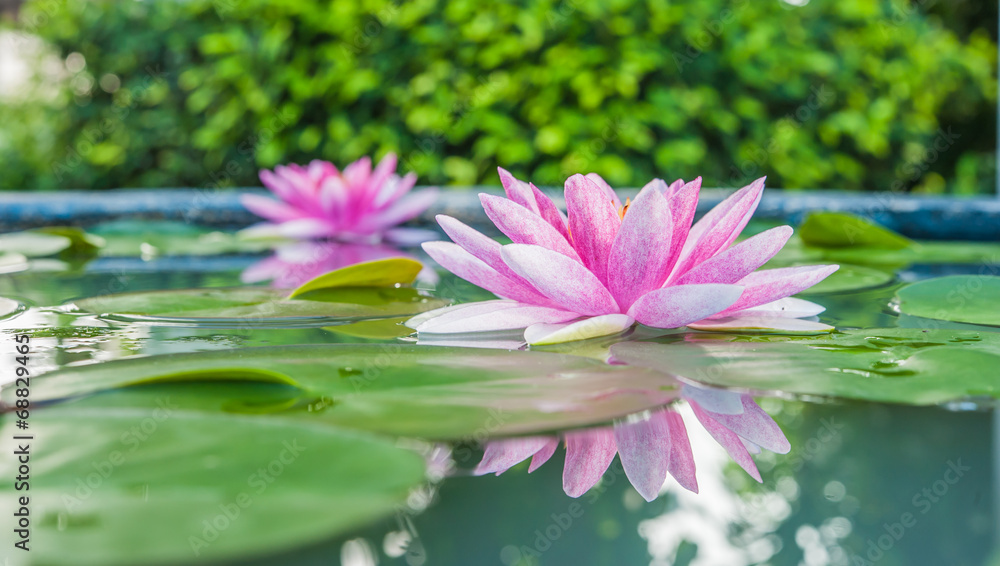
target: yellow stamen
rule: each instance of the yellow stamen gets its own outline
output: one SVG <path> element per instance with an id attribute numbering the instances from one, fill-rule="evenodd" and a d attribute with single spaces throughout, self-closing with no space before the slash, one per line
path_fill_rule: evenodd
<path id="1" fill-rule="evenodd" d="M 618 216 L 623 220 L 626 213 L 630 205 L 630 198 L 627 198 L 625 204 L 617 208 Z"/>

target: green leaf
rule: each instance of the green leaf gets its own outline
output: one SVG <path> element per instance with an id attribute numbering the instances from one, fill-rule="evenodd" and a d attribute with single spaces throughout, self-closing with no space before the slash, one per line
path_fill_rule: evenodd
<path id="1" fill-rule="evenodd" d="M 1000 334 L 973 331 L 903 329 L 884 328 L 846 331 L 826 336 L 806 337 L 746 336 L 727 334 L 683 334 L 646 342 L 625 342 L 613 345 L 610 350 L 618 361 L 653 369 L 711 385 L 785 394 L 844 398 L 918 405 L 930 405 L 978 397 L 1000 398 L 1000 381 L 996 377 L 996 368 L 1000 366 Z"/>
<path id="2" fill-rule="evenodd" d="M 210 402 L 203 393 L 192 394 L 194 382 L 236 384 L 239 377 L 246 384 L 278 383 L 297 384 L 280 388 L 274 400 L 277 415 L 390 434 L 431 438 L 452 438 L 529 433 L 596 424 L 669 402 L 674 397 L 674 379 L 645 369 L 609 365 L 596 360 L 569 355 L 540 352 L 488 350 L 392 344 L 339 344 L 269 347 L 130 358 L 92 365 L 65 368 L 32 379 L 32 402 L 37 403 L 85 395 L 145 382 L 131 391 L 182 379 L 187 382 L 160 391 L 182 400 L 188 394 L 194 409 L 225 411 L 234 400 L 224 391 Z M 11 406 L 15 400 L 13 386 L 0 390 L 0 397 Z M 94 397 L 99 403 L 107 394 Z"/>
<path id="3" fill-rule="evenodd" d="M 73 306 L 79 310 L 118 320 L 131 321 L 257 325 L 281 323 L 319 323 L 412 315 L 447 305 L 447 301 L 426 296 L 412 288 L 374 287 L 349 287 L 322 289 L 310 292 L 295 299 L 286 299 L 284 290 L 260 287 L 240 287 L 236 288 L 212 288 L 156 291 L 106 295 L 74 301 Z"/>
<path id="4" fill-rule="evenodd" d="M 886 249 L 904 249 L 914 244 L 911 240 L 858 216 L 836 212 L 820 212 L 810 214 L 800 227 L 798 233 L 803 242 L 811 246 L 823 248 L 868 247 Z"/>
<path id="5" fill-rule="evenodd" d="M 839 269 L 821 282 L 801 293 L 805 294 L 833 293 L 872 288 L 888 284 L 895 279 L 895 275 L 890 272 L 863 266 L 841 264 Z"/>
<path id="6" fill-rule="evenodd" d="M 248 240 L 234 233 L 215 231 L 181 222 L 137 220 L 120 220 L 97 225 L 92 231 L 105 239 L 107 243 L 100 253 L 104 256 L 134 256 L 165 255 L 172 256 L 187 255 L 202 256 L 246 252 L 251 253 L 265 251 L 281 241 L 271 240 Z"/>
<path id="7" fill-rule="evenodd" d="M 24 307 L 20 302 L 10 299 L 0 297 L 0 320 L 8 318 L 22 311 Z"/>
<path id="8" fill-rule="evenodd" d="M 389 258 L 351 265 L 313 278 L 292 291 L 288 297 L 293 298 L 315 290 L 343 287 L 388 287 L 411 284 L 424 266 L 419 262 L 408 258 Z"/>
<path id="9" fill-rule="evenodd" d="M 24 231 L 0 234 L 0 250 L 8 254 L 12 253 L 19 254 L 30 258 L 52 256 L 70 247 L 72 243 L 71 239 L 65 236 L 34 231 Z"/>
<path id="10" fill-rule="evenodd" d="M 900 313 L 926 318 L 1000 327 L 1000 277 L 984 275 L 956 275 L 925 280 L 913 283 L 901 288 L 896 292 L 895 303 Z"/>
<path id="11" fill-rule="evenodd" d="M 6 456 L 16 451 L 18 444 L 30 444 L 30 491 L 14 492 L 14 481 L 4 482 L 0 490 L 9 515 L 19 496 L 29 495 L 32 526 L 29 546 L 33 563 L 100 566 L 222 560 L 270 553 L 315 542 L 358 528 L 390 512 L 405 502 L 408 492 L 425 479 L 422 457 L 375 436 L 275 418 L 184 412 L 163 396 L 153 408 L 61 406 L 32 411 L 30 431 L 39 442 L 11 439 L 19 433 L 12 418 L 4 418 L 0 445 Z M 0 473 L 9 478 L 17 476 L 17 458 L 0 458 Z M 3 540 L 9 546 L 14 535 L 8 527 Z"/>
<path id="12" fill-rule="evenodd" d="M 59 226 L 50 226 L 36 229 L 35 232 L 65 237 L 69 240 L 69 246 L 63 252 L 64 255 L 78 256 L 94 256 L 107 243 L 102 237 L 85 232 L 79 228 Z"/>

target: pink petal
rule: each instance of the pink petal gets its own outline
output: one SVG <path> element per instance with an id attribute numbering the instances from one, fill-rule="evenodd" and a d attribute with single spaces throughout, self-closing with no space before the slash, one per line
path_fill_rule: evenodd
<path id="1" fill-rule="evenodd" d="M 342 177 L 336 176 L 330 176 L 321 181 L 319 188 L 318 200 L 321 211 L 332 219 L 339 221 L 344 217 L 348 210 L 350 195 Z"/>
<path id="2" fill-rule="evenodd" d="M 664 196 L 669 198 L 678 192 L 685 184 L 682 179 L 677 179 L 668 186 L 663 191 Z"/>
<path id="3" fill-rule="evenodd" d="M 691 228 L 678 262 L 671 277 L 671 281 L 675 280 L 692 268 L 729 246 L 739 235 L 757 208 L 764 186 L 764 177 L 733 194 L 711 210 Z"/>
<path id="4" fill-rule="evenodd" d="M 742 394 L 734 391 L 685 383 L 681 389 L 681 395 L 684 399 L 698 403 L 701 408 L 710 413 L 717 414 L 740 415 L 744 410 L 742 399 Z"/>
<path id="5" fill-rule="evenodd" d="M 602 283 L 607 281 L 608 258 L 621 222 L 614 204 L 600 187 L 582 175 L 577 174 L 570 177 L 565 184 L 565 195 L 570 233 L 574 247 L 585 266 L 593 272 Z"/>
<path id="6" fill-rule="evenodd" d="M 700 422 L 719 444 L 723 446 L 735 462 L 739 465 L 752 477 L 757 481 L 763 483 L 760 474 L 752 458 L 743 444 L 739 436 L 715 420 L 695 402 L 689 401 L 689 404 Z"/>
<path id="7" fill-rule="evenodd" d="M 578 260 L 579 256 L 562 234 L 544 219 L 525 207 L 505 198 L 482 193 L 479 196 L 487 215 L 500 231 L 509 237 L 516 244 L 532 244 L 556 251 L 568 257 Z"/>
<path id="8" fill-rule="evenodd" d="M 539 215 L 540 210 L 530 186 L 526 183 L 517 179 L 505 169 L 498 167 L 498 171 L 500 179 L 505 191 L 507 198 Z"/>
<path id="9" fill-rule="evenodd" d="M 541 450 L 546 448 L 554 439 L 547 437 L 525 437 L 496 440 L 488 442 L 482 460 L 474 471 L 474 475 L 484 475 L 490 473 L 499 475 L 515 465 L 534 455 Z"/>
<path id="10" fill-rule="evenodd" d="M 277 225 L 277 231 L 282 236 L 295 239 L 302 239 L 319 238 L 333 236 L 338 233 L 337 227 L 323 220 L 315 218 L 299 218 L 301 219 L 287 221 Z"/>
<path id="11" fill-rule="evenodd" d="M 283 202 L 263 196 L 254 194 L 240 194 L 240 202 L 251 212 L 259 216 L 278 223 L 299 219 L 308 216 L 303 212 Z"/>
<path id="12" fill-rule="evenodd" d="M 668 466 L 668 471 L 682 487 L 698 494 L 698 487 L 696 475 L 696 468 L 688 435 L 681 415 L 671 409 L 665 410 L 667 425 L 670 436 L 670 456 Z"/>
<path id="13" fill-rule="evenodd" d="M 535 289 L 567 310 L 589 316 L 618 313 L 619 309 L 612 296 L 595 275 L 580 263 L 562 254 L 537 245 L 511 244 L 503 247 L 501 253 L 506 264 L 519 275 L 532 284 Z"/>
<path id="14" fill-rule="evenodd" d="M 528 289 L 532 289 L 531 285 L 512 270 L 503 260 L 501 256 L 502 245 L 495 240 L 481 233 L 458 220 L 446 215 L 437 215 L 436 219 L 443 230 L 454 242 L 506 277 L 522 284 Z M 534 301 L 535 304 L 545 304 L 550 301 L 538 294 L 538 301 Z"/>
<path id="15" fill-rule="evenodd" d="M 820 314 L 826 310 L 823 306 L 812 302 L 797 298 L 791 297 L 786 297 L 781 299 L 732 313 L 734 317 L 750 316 L 761 317 L 800 318 L 815 316 Z"/>
<path id="16" fill-rule="evenodd" d="M 566 452 L 566 457 L 563 476 L 563 486 L 565 493 L 571 497 L 579 497 L 599 482 L 613 460 L 616 453 L 616 446 L 613 431 L 609 428 L 600 428 L 565 432 Z"/>
<path id="17" fill-rule="evenodd" d="M 601 176 L 596 173 L 589 173 L 584 176 L 599 187 L 613 204 L 616 210 L 622 206 L 622 204 L 619 198 L 613 189 Z"/>
<path id="18" fill-rule="evenodd" d="M 280 176 L 269 170 L 260 170 L 259 177 L 264 186 L 270 190 L 283 201 L 287 202 L 293 206 L 299 206 L 303 203 L 300 194 L 303 189 L 298 185 L 281 176 Z"/>
<path id="19" fill-rule="evenodd" d="M 765 304 L 800 292 L 820 282 L 838 269 L 839 265 L 816 265 L 773 269 L 757 271 L 743 278 L 739 283 L 745 287 L 742 296 L 732 306 L 717 314 L 721 316 L 727 316 L 732 313 Z"/>
<path id="20" fill-rule="evenodd" d="M 546 345 L 593 338 L 619 333 L 632 326 L 635 321 L 631 317 L 621 314 L 609 314 L 584 319 L 575 322 L 559 323 L 540 323 L 529 326 L 525 330 L 524 337 L 527 343 L 533 345 Z"/>
<path id="21" fill-rule="evenodd" d="M 436 188 L 427 188 L 406 195 L 393 203 L 384 210 L 366 217 L 356 225 L 356 229 L 360 231 L 382 231 L 407 221 L 419 215 L 432 205 L 437 200 L 438 192 Z"/>
<path id="22" fill-rule="evenodd" d="M 529 184 L 532 191 L 539 210 L 539 215 L 543 217 L 548 223 L 557 229 L 563 237 L 568 240 L 570 236 L 568 230 L 568 221 L 565 215 L 554 203 L 550 198 L 533 184 Z"/>
<path id="23" fill-rule="evenodd" d="M 428 255 L 444 268 L 461 278 L 500 296 L 524 303 L 548 306 L 555 306 L 549 298 L 538 293 L 534 288 L 504 276 L 470 253 L 456 244 L 445 242 L 425 242 L 422 247 Z"/>
<path id="24" fill-rule="evenodd" d="M 726 309 L 740 298 L 743 288 L 736 285 L 705 284 L 674 286 L 654 290 L 640 297 L 628 310 L 628 314 L 644 325 L 659 328 L 677 328 L 692 322 L 696 322 Z"/>
<path id="25" fill-rule="evenodd" d="M 545 446 L 535 453 L 529 466 L 528 472 L 530 473 L 534 471 L 549 460 L 554 453 L 559 444 L 558 438 L 551 438 Z"/>
<path id="26" fill-rule="evenodd" d="M 721 283 L 730 284 L 738 282 L 771 259 L 785 244 L 794 231 L 788 226 L 781 226 L 760 233 L 704 261 L 680 277 L 675 284 Z"/>
<path id="27" fill-rule="evenodd" d="M 391 152 L 384 156 L 375 168 L 368 182 L 367 192 L 367 196 L 372 202 L 376 198 L 382 188 L 390 179 L 394 175 L 397 165 L 397 158 L 395 154 Z"/>
<path id="28" fill-rule="evenodd" d="M 473 303 L 473 307 L 446 313 L 422 323 L 415 329 L 419 332 L 436 334 L 480 332 L 492 332 L 505 330 L 522 329 L 537 323 L 557 323 L 578 318 L 577 314 L 550 308 L 523 304 L 512 301 L 485 301 L 480 303 Z"/>
<path id="29" fill-rule="evenodd" d="M 653 501 L 658 495 L 665 481 L 670 457 L 670 434 L 665 410 L 651 414 L 648 419 L 635 422 L 616 423 L 614 427 L 615 438 L 619 455 L 626 475 L 639 494 L 647 501 Z"/>
<path id="30" fill-rule="evenodd" d="M 615 237 L 607 261 L 607 280 L 609 289 L 622 309 L 627 309 L 641 296 L 650 291 L 661 287 L 668 275 L 672 233 L 671 215 L 666 199 L 653 187 L 646 186 L 630 206 Z"/>
<path id="31" fill-rule="evenodd" d="M 401 198 L 412 190 L 417 180 L 417 174 L 410 172 L 401 178 L 397 176 L 393 175 L 379 188 L 377 193 L 370 206 L 375 209 L 382 209 Z"/>
<path id="32" fill-rule="evenodd" d="M 672 237 L 669 266 L 672 272 L 675 271 L 675 266 L 689 237 L 693 219 L 696 212 L 702 180 L 700 176 L 692 181 L 674 189 L 672 184 L 667 198 L 672 217 Z"/>
<path id="33" fill-rule="evenodd" d="M 781 454 L 787 454 L 790 449 L 790 444 L 780 428 L 769 415 L 760 408 L 749 395 L 742 395 L 743 413 L 736 415 L 708 413 L 710 417 L 743 438 L 765 449 Z"/>

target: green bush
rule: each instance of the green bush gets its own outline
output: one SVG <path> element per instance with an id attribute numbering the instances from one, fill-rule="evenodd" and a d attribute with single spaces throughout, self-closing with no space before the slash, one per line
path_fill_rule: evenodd
<path id="1" fill-rule="evenodd" d="M 734 186 L 766 173 L 770 186 L 967 193 L 993 191 L 996 45 L 985 30 L 996 22 L 978 21 L 961 35 L 910 3 L 866 0 L 813 0 L 800 8 L 776 1 L 690 0 L 670 3 L 634 0 L 542 0 L 511 3 L 444 0 L 322 2 L 317 0 L 151 0 L 147 2 L 36 0 L 24 6 L 19 25 L 52 45 L 59 58 L 82 53 L 87 67 L 54 80 L 54 93 L 7 102 L 0 128 L 0 188 L 257 185 L 256 169 L 320 157 L 342 164 L 363 155 L 397 151 L 424 184 L 496 184 L 495 166 L 501 165 L 540 184 L 558 185 L 571 172 L 597 171 L 618 186 L 639 185 L 653 177 L 704 177 L 707 185 Z"/>

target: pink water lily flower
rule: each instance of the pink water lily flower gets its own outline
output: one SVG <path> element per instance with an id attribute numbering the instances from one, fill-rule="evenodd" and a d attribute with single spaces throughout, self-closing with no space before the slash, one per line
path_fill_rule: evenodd
<path id="1" fill-rule="evenodd" d="M 670 407 L 617 422 L 613 426 L 570 431 L 561 435 L 566 448 L 563 476 L 563 490 L 571 497 L 580 497 L 600 481 L 617 454 L 627 477 L 639 494 L 649 502 L 657 497 L 669 474 L 684 488 L 697 493 L 698 486 L 692 448 L 683 419 L 679 413 Z M 758 482 L 763 481 L 751 455 L 765 449 L 782 454 L 789 453 L 790 445 L 779 427 L 748 395 L 685 385 L 681 393 L 699 422 L 745 471 Z M 560 444 L 560 437 L 536 436 L 488 441 L 482 461 L 474 471 L 478 475 L 493 473 L 498 475 L 530 457 L 529 474 L 551 458 Z"/>
<path id="2" fill-rule="evenodd" d="M 500 300 L 461 304 L 425 314 L 408 324 L 420 334 L 455 334 L 523 329 L 528 344 L 547 344 L 617 333 L 637 322 L 654 328 L 674 328 L 703 322 L 707 330 L 720 325 L 729 331 L 745 323 L 755 329 L 789 326 L 785 319 L 817 315 L 823 307 L 797 299 L 779 301 L 813 286 L 839 268 L 832 264 L 755 271 L 777 253 L 793 233 L 788 225 L 770 229 L 733 245 L 758 205 L 764 186 L 763 177 L 734 193 L 692 225 L 702 179 L 668 184 L 658 179 L 647 184 L 633 201 L 622 203 L 612 188 L 596 174 L 574 175 L 565 182 L 566 215 L 534 185 L 521 182 L 502 169 L 498 170 L 507 198 L 481 193 L 480 199 L 488 217 L 513 243 L 503 245 L 451 217 L 439 214 L 437 221 L 453 242 L 426 242 L 423 249 L 445 269 L 499 296 Z M 825 331 L 833 328 L 801 320 L 793 331 Z"/>
<path id="3" fill-rule="evenodd" d="M 434 231 L 396 227 L 420 214 L 434 202 L 438 192 L 433 188 L 410 192 L 417 180 L 414 172 L 402 177 L 396 176 L 397 157 L 389 152 L 373 170 L 370 158 L 364 156 L 340 171 L 332 163 L 316 160 L 305 166 L 293 164 L 259 172 L 261 181 L 279 200 L 252 194 L 241 195 L 241 201 L 247 209 L 269 221 L 248 228 L 250 234 L 261 236 L 277 236 L 298 239 L 322 238 L 350 242 L 375 243 L 385 241 L 405 245 L 414 245 L 434 237 Z"/>

